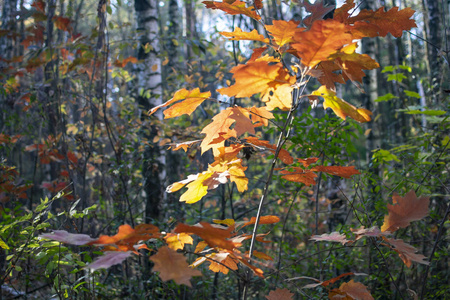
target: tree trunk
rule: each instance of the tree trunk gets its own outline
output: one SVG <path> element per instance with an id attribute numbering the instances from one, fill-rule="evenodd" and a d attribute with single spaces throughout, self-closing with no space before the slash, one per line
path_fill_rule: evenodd
<path id="1" fill-rule="evenodd" d="M 147 111 L 151 108 L 162 103 L 162 87 L 161 62 L 158 56 L 160 52 L 159 39 L 158 6 L 158 1 L 154 0 L 135 0 L 135 6 L 137 25 L 137 30 L 140 35 L 140 45 L 137 58 L 143 62 L 138 64 L 136 72 L 137 74 L 138 103 Z M 143 169 L 144 183 L 144 189 L 146 193 L 145 214 L 145 222 L 148 222 L 159 217 L 160 211 L 159 207 L 163 194 L 163 186 L 162 179 L 164 176 L 164 169 L 165 159 L 161 155 L 159 147 L 155 144 L 146 147 L 144 155 Z M 158 132 L 158 128 L 154 124 L 149 126 L 145 131 L 144 136 L 150 143 Z M 162 120 L 162 112 L 158 112 L 155 117 Z"/>

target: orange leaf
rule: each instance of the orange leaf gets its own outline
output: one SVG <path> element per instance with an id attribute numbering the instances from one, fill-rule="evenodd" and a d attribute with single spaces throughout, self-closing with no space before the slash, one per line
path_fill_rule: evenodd
<path id="1" fill-rule="evenodd" d="M 361 173 L 357 170 L 356 170 L 354 166 L 342 167 L 344 166 L 317 166 L 313 168 L 312 167 L 311 171 L 322 172 L 324 172 L 329 174 L 346 178 L 350 178 L 353 175 L 359 174 Z"/>
<path id="2" fill-rule="evenodd" d="M 268 111 L 266 107 L 259 107 L 261 108 L 255 107 L 251 107 L 250 109 L 246 109 L 250 112 L 251 116 L 251 119 L 255 127 L 263 126 L 267 126 L 269 122 L 268 120 L 274 118 L 274 115 L 270 112 Z"/>
<path id="3" fill-rule="evenodd" d="M 392 198 L 393 198 L 393 205 L 388 204 L 388 215 L 384 217 L 384 222 L 381 228 L 381 231 L 389 231 L 393 232 L 400 228 L 405 228 L 413 221 L 419 220 L 423 218 L 428 215 L 429 197 L 422 196 L 418 199 L 413 189 L 403 197 L 401 197 L 395 193 Z"/>
<path id="4" fill-rule="evenodd" d="M 352 37 L 345 25 L 332 19 L 325 20 L 319 20 L 314 22 L 310 30 L 299 32 L 296 33 L 294 37 L 295 42 L 291 44 L 292 48 L 296 50 L 298 55 L 301 59 L 303 64 L 312 68 L 322 61 L 326 61 L 328 57 L 336 52 L 345 45 L 351 43 Z"/>
<path id="5" fill-rule="evenodd" d="M 159 272 L 159 276 L 163 281 L 174 280 L 178 284 L 183 284 L 191 287 L 190 279 L 194 276 L 201 276 L 202 274 L 199 270 L 195 270 L 189 267 L 189 266 L 184 255 L 173 250 L 166 246 L 160 247 L 157 254 L 151 256 L 150 259 L 154 264 L 153 271 Z"/>
<path id="6" fill-rule="evenodd" d="M 274 20 L 272 25 L 266 25 L 267 31 L 269 31 L 273 37 L 277 45 L 281 47 L 293 41 L 293 37 L 296 32 L 300 32 L 306 29 L 304 28 L 297 28 L 300 22 L 292 20 L 288 21 L 280 20 Z"/>
<path id="7" fill-rule="evenodd" d="M 176 117 L 185 114 L 191 115 L 194 110 L 201 104 L 211 96 L 210 92 L 201 93 L 199 88 L 189 91 L 183 88 L 179 90 L 175 93 L 173 98 L 166 102 L 153 108 L 149 111 L 149 115 L 151 115 L 157 111 L 160 107 L 165 107 L 181 100 L 184 100 L 175 104 L 164 112 L 165 119 Z"/>
<path id="8" fill-rule="evenodd" d="M 233 243 L 232 241 L 228 240 L 231 236 L 231 232 L 235 229 L 233 226 L 226 228 L 215 226 L 214 227 L 210 224 L 205 222 L 200 222 L 198 225 L 191 226 L 184 224 L 179 224 L 174 230 L 174 232 L 179 233 L 191 233 L 195 234 L 204 240 L 209 246 L 214 248 L 216 247 L 233 251 L 234 248 L 241 245 L 238 243 Z"/>
<path id="9" fill-rule="evenodd" d="M 55 24 L 58 29 L 65 31 L 69 31 L 70 29 L 70 24 L 71 20 L 68 18 L 63 17 L 59 16 L 57 16 L 53 18 Z"/>
<path id="10" fill-rule="evenodd" d="M 425 261 L 426 257 L 424 255 L 420 254 L 416 254 L 417 250 L 417 249 L 401 240 L 402 239 L 394 239 L 386 238 L 384 237 L 383 239 L 393 246 L 393 250 L 397 252 L 402 260 L 408 268 L 412 266 L 412 261 L 422 264 L 429 265 L 429 261 Z"/>
<path id="11" fill-rule="evenodd" d="M 292 105 L 292 96 L 291 91 L 292 93 L 293 87 L 289 84 L 285 84 L 279 86 L 275 88 L 270 87 L 263 96 L 261 100 L 265 102 L 267 110 L 271 111 L 277 108 L 285 111 L 291 109 Z"/>
<path id="12" fill-rule="evenodd" d="M 168 245 L 168 247 L 175 251 L 180 249 L 181 250 L 183 249 L 185 244 L 193 244 L 193 240 L 190 236 L 189 234 L 183 233 L 176 234 L 172 233 L 168 233 L 164 238 L 166 242 Z"/>
<path id="13" fill-rule="evenodd" d="M 310 170 L 306 170 L 300 167 L 293 167 L 289 169 L 291 169 L 294 171 L 283 170 L 279 173 L 283 174 L 282 178 L 294 182 L 303 183 L 306 185 L 316 185 L 315 178 L 318 176 Z"/>
<path id="14" fill-rule="evenodd" d="M 310 27 L 313 22 L 317 20 L 323 19 L 324 16 L 330 12 L 335 8 L 335 5 L 325 6 L 324 5 L 322 1 L 317 1 L 313 4 L 310 4 L 308 0 L 302 2 L 307 12 L 312 13 L 303 19 L 303 23 L 307 26 Z"/>
<path id="15" fill-rule="evenodd" d="M 254 137 L 249 137 L 245 139 L 246 143 L 251 145 L 252 146 L 258 146 L 255 148 L 262 147 L 266 148 L 270 151 L 275 154 L 276 150 L 277 147 L 275 145 L 271 144 L 267 141 L 263 140 L 259 140 L 258 138 Z M 294 160 L 293 159 L 289 152 L 282 148 L 279 152 L 278 157 L 286 164 L 292 164 Z"/>
<path id="16" fill-rule="evenodd" d="M 264 296 L 269 300 L 288 300 L 293 299 L 294 294 L 292 293 L 287 289 L 281 289 L 279 288 L 275 290 L 270 292 L 267 296 Z"/>
<path id="17" fill-rule="evenodd" d="M 130 63 L 134 64 L 138 63 L 138 59 L 135 57 L 131 56 L 121 60 L 115 60 L 114 62 L 114 66 L 121 68 L 125 67 L 128 63 Z"/>
<path id="18" fill-rule="evenodd" d="M 268 38 L 264 38 L 264 36 L 258 33 L 259 32 L 255 29 L 250 32 L 244 32 L 238 27 L 236 27 L 234 31 L 235 32 L 220 32 L 220 34 L 226 37 L 230 37 L 230 40 L 248 40 L 259 41 L 267 44 L 270 42 Z"/>
<path id="19" fill-rule="evenodd" d="M 259 225 L 269 224 L 273 224 L 279 222 L 280 220 L 281 219 L 277 216 L 271 215 L 267 216 L 261 216 L 259 221 Z M 243 224 L 241 228 L 245 227 L 249 225 L 255 224 L 256 220 L 256 217 L 252 217 L 251 220 Z"/>
<path id="20" fill-rule="evenodd" d="M 368 10 L 363 10 L 357 15 L 346 20 L 348 24 L 354 24 L 351 32 L 355 34 L 354 38 L 371 37 L 381 36 L 384 37 L 389 33 L 398 38 L 402 36 L 404 30 L 409 30 L 412 28 L 417 26 L 414 20 L 410 18 L 414 15 L 415 11 L 408 7 L 401 10 L 397 7 L 392 7 L 389 11 L 385 11 L 383 6 L 376 11 Z"/>
<path id="21" fill-rule="evenodd" d="M 228 107 L 227 109 L 220 112 L 220 113 L 213 117 L 213 122 L 206 126 L 202 131 L 206 135 L 201 144 L 202 154 L 209 149 L 214 147 L 215 139 L 223 137 L 222 141 L 230 137 L 237 137 L 242 134 L 246 132 L 253 134 L 255 133 L 253 125 L 249 117 L 248 111 L 239 107 Z M 236 123 L 233 129 L 229 128 L 235 123 Z"/>
<path id="22" fill-rule="evenodd" d="M 367 122 L 371 120 L 372 113 L 366 109 L 361 108 L 357 108 L 341 99 L 336 96 L 336 93 L 326 88 L 326 86 L 321 86 L 320 88 L 312 93 L 312 95 L 320 96 L 324 98 L 324 102 L 323 106 L 325 110 L 328 107 L 332 109 L 338 116 L 344 119 L 348 116 L 357 121 L 361 123 Z"/>
<path id="23" fill-rule="evenodd" d="M 290 85 L 294 84 L 296 80 L 294 76 L 290 76 L 281 63 L 274 64 L 271 62 L 261 58 L 243 65 L 239 65 L 231 69 L 231 73 L 234 73 L 233 77 L 235 80 L 235 84 L 229 87 L 218 89 L 218 92 L 225 95 L 239 97 L 250 97 L 255 94 L 259 93 L 264 94 L 268 92 L 270 87 L 275 89 L 281 85 Z"/>
<path id="24" fill-rule="evenodd" d="M 210 1 L 203 1 L 203 2 L 206 6 L 206 8 L 216 9 L 220 9 L 228 14 L 233 15 L 242 14 L 250 17 L 256 20 L 260 20 L 261 18 L 255 11 L 253 6 L 246 7 L 246 3 L 238 0 L 234 2 L 230 3 L 227 1 L 222 2 Z"/>

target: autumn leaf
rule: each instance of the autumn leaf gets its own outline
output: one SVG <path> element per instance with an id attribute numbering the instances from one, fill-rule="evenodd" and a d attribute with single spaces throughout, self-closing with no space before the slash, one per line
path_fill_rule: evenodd
<path id="1" fill-rule="evenodd" d="M 191 236 L 189 234 L 183 233 L 176 234 L 172 233 L 168 233 L 164 238 L 169 248 L 176 251 L 177 250 L 181 250 L 183 249 L 185 244 L 193 244 L 193 240 Z"/>
<path id="2" fill-rule="evenodd" d="M 352 37 L 345 25 L 332 19 L 325 20 L 319 20 L 314 22 L 309 30 L 295 33 L 294 41 L 291 45 L 301 59 L 301 63 L 312 68 L 322 61 L 326 61 L 330 55 L 334 54 L 345 45 L 352 42 Z"/>
<path id="3" fill-rule="evenodd" d="M 388 231 L 382 232 L 378 227 L 374 226 L 370 228 L 364 228 L 364 226 L 362 226 L 362 227 L 356 230 L 357 229 L 351 229 L 351 230 L 356 236 L 356 240 L 358 240 L 362 238 L 363 237 L 379 237 L 386 236 L 392 234 Z"/>
<path id="4" fill-rule="evenodd" d="M 192 267 L 196 267 L 205 262 L 210 262 L 209 270 L 210 270 L 216 273 L 220 272 L 224 274 L 228 274 L 230 270 L 237 270 L 238 268 L 236 259 L 230 252 L 221 251 L 217 253 L 208 254 L 204 257 L 198 258 L 195 262 L 191 264 Z"/>
<path id="5" fill-rule="evenodd" d="M 314 288 L 318 286 L 323 286 L 325 287 L 331 284 L 333 284 L 344 277 L 349 276 L 355 275 L 359 276 L 364 275 L 368 275 L 363 273 L 357 273 L 349 272 L 347 273 L 341 274 L 338 276 L 328 280 L 324 281 L 321 282 L 320 280 L 313 278 L 306 277 L 308 279 L 311 279 L 315 281 L 318 281 L 318 283 L 310 284 L 308 284 L 302 287 L 303 288 Z M 304 279 L 305 277 L 299 277 L 290 279 L 288 280 L 300 279 Z"/>
<path id="6" fill-rule="evenodd" d="M 118 59 L 113 62 L 114 66 L 121 68 L 123 68 L 129 63 L 135 64 L 138 63 L 138 59 L 135 57 L 131 56 L 119 61 Z"/>
<path id="7" fill-rule="evenodd" d="M 371 295 L 367 288 L 364 284 L 350 280 L 350 281 L 346 283 L 342 283 L 340 287 L 339 286 L 339 291 L 340 291 L 351 297 L 351 299 L 366 300 L 372 300 L 374 299 Z M 345 299 L 347 298 L 335 297 L 330 297 L 330 299 L 334 300 L 341 299 Z"/>
<path id="8" fill-rule="evenodd" d="M 381 231 L 387 231 L 394 232 L 400 228 L 404 228 L 408 226 L 413 221 L 421 220 L 423 218 L 428 215 L 429 197 L 423 196 L 419 198 L 415 194 L 414 190 L 410 190 L 404 197 L 400 197 L 399 195 L 395 193 L 392 198 L 393 198 L 393 205 L 388 204 L 388 215 L 385 216 Z"/>
<path id="9" fill-rule="evenodd" d="M 408 7 L 401 10 L 397 7 L 393 7 L 388 11 L 384 12 L 384 7 L 380 7 L 377 11 L 367 10 L 363 10 L 357 15 L 346 20 L 348 24 L 353 24 L 352 32 L 355 39 L 359 39 L 363 37 L 373 37 L 380 36 L 384 37 L 389 33 L 398 38 L 402 36 L 404 30 L 409 30 L 412 28 L 417 26 L 414 20 L 410 19 L 416 11 Z"/>
<path id="10" fill-rule="evenodd" d="M 114 265 L 122 263 L 123 261 L 129 257 L 130 257 L 133 252 L 131 251 L 120 252 L 116 251 L 105 251 L 103 255 L 97 258 L 91 263 L 86 266 L 86 268 L 91 270 L 95 270 L 103 268 L 106 269 Z"/>
<path id="11" fill-rule="evenodd" d="M 363 108 L 357 108 L 341 99 L 336 96 L 336 93 L 330 90 L 325 86 L 321 86 L 320 88 L 312 93 L 312 95 L 320 96 L 324 98 L 324 103 L 323 105 L 324 109 L 329 107 L 340 117 L 345 120 L 347 116 L 361 123 L 367 122 L 371 120 L 372 113 L 368 110 Z"/>
<path id="12" fill-rule="evenodd" d="M 193 276 L 202 276 L 202 273 L 198 270 L 190 268 L 183 254 L 177 252 L 171 249 L 167 246 L 162 246 L 164 247 L 159 248 L 157 254 L 151 256 L 150 259 L 154 264 L 153 271 L 159 272 L 159 276 L 163 281 L 174 280 L 178 284 L 183 284 L 187 286 L 192 287 L 190 280 Z"/>
<path id="13" fill-rule="evenodd" d="M 360 174 L 361 173 L 357 170 L 356 170 L 354 166 L 347 166 L 349 167 L 341 166 L 315 166 L 315 167 L 311 169 L 311 171 L 322 172 L 324 172 L 332 175 L 339 176 L 345 178 L 349 178 L 354 175 Z"/>
<path id="14" fill-rule="evenodd" d="M 347 241 L 345 234 L 341 234 L 337 232 L 333 232 L 329 234 L 315 235 L 313 235 L 310 239 L 310 240 L 319 241 L 323 241 L 338 242 L 344 245 L 348 242 L 350 241 L 348 239 Z"/>
<path id="15" fill-rule="evenodd" d="M 191 115 L 194 110 L 201 104 L 211 96 L 211 92 L 200 92 L 199 88 L 190 91 L 183 88 L 175 93 L 173 98 L 166 102 L 153 108 L 149 112 L 149 116 L 156 112 L 159 108 L 168 106 L 174 103 L 170 108 L 164 111 L 165 119 L 176 117 L 186 114 Z"/>
<path id="16" fill-rule="evenodd" d="M 44 238 L 54 240 L 65 243 L 75 245 L 85 245 L 96 240 L 85 234 L 78 234 L 68 233 L 67 231 L 61 230 L 56 230 L 51 233 L 38 235 L 40 238 Z"/>
<path id="17" fill-rule="evenodd" d="M 231 233 L 234 229 L 233 226 L 226 228 L 221 227 L 217 227 L 205 222 L 200 222 L 199 224 L 192 226 L 184 224 L 179 224 L 174 230 L 175 233 L 191 233 L 195 234 L 201 238 L 211 247 L 216 247 L 233 251 L 234 248 L 240 245 L 229 240 L 227 240 L 231 237 Z"/>
<path id="18" fill-rule="evenodd" d="M 277 108 L 284 111 L 290 110 L 292 106 L 292 95 L 293 87 L 289 84 L 285 84 L 279 86 L 275 88 L 270 87 L 261 99 L 266 105 L 267 110 L 271 111 Z"/>
<path id="19" fill-rule="evenodd" d="M 231 161 L 227 160 L 220 160 L 220 157 L 216 157 L 216 161 L 209 166 L 209 170 L 217 172 L 227 172 L 229 175 L 230 181 L 235 183 L 237 187 L 238 191 L 242 193 L 248 189 L 248 179 L 245 175 L 244 171 L 248 168 L 242 165 L 242 159 L 235 159 Z"/>
<path id="20" fill-rule="evenodd" d="M 281 85 L 291 85 L 295 83 L 296 79 L 294 76 L 290 76 L 281 63 L 272 63 L 272 62 L 259 59 L 246 64 L 233 67 L 230 72 L 233 73 L 233 77 L 235 80 L 235 84 L 229 87 L 218 89 L 217 91 L 222 94 L 230 97 L 234 96 L 239 98 L 246 97 L 251 97 L 252 95 L 260 93 L 265 95 L 271 87 L 275 89 Z"/>
<path id="21" fill-rule="evenodd" d="M 237 26 L 233 32 L 220 32 L 220 34 L 226 37 L 229 37 L 231 41 L 232 40 L 246 40 L 259 41 L 267 44 L 270 42 L 268 38 L 264 38 L 264 36 L 258 33 L 259 32 L 255 29 L 250 32 L 244 32 L 238 27 Z"/>
<path id="22" fill-rule="evenodd" d="M 274 118 L 274 116 L 271 112 L 270 113 L 266 107 L 250 107 L 252 108 L 246 110 L 251 114 L 251 120 L 254 125 L 254 127 L 265 126 L 269 125 L 269 120 Z"/>
<path id="23" fill-rule="evenodd" d="M 314 185 L 316 184 L 315 179 L 317 176 L 315 173 L 310 170 L 304 169 L 300 167 L 291 167 L 293 168 L 288 168 L 292 170 L 292 171 L 287 170 L 283 170 L 279 173 L 283 174 L 282 178 L 294 182 L 302 183 L 309 186 L 310 185 Z"/>
<path id="24" fill-rule="evenodd" d="M 308 0 L 304 0 L 303 3 L 304 8 L 305 7 L 306 11 L 310 13 L 307 17 L 303 19 L 303 24 L 304 24 L 309 27 L 311 26 L 311 25 L 314 21 L 323 19 L 325 15 L 326 15 L 335 9 L 335 5 L 326 6 L 325 7 L 323 2 L 321 1 L 315 1 L 312 5 Z"/>
<path id="25" fill-rule="evenodd" d="M 237 137 L 246 132 L 253 134 L 255 133 L 254 126 L 251 121 L 249 113 L 246 110 L 236 106 L 237 107 L 229 107 L 213 117 L 213 121 L 203 129 L 201 133 L 207 134 L 206 135 L 201 144 L 202 154 L 209 149 L 223 146 L 220 144 L 216 144 L 215 140 L 223 137 L 222 141 L 231 137 Z M 234 128 L 230 127 L 234 124 Z"/>
<path id="26" fill-rule="evenodd" d="M 270 224 L 278 223 L 280 220 L 281 219 L 277 216 L 271 215 L 267 216 L 261 216 L 259 220 L 259 225 Z M 250 221 L 244 223 L 241 228 L 251 225 L 255 224 L 256 220 L 256 217 L 252 217 Z"/>
<path id="27" fill-rule="evenodd" d="M 416 262 L 422 264 L 429 265 L 429 262 L 425 260 L 426 258 L 424 255 L 420 254 L 416 254 L 417 250 L 417 249 L 410 245 L 404 242 L 404 241 L 400 239 L 382 238 L 391 245 L 393 250 L 397 252 L 402 260 L 408 268 L 410 268 L 412 264 L 412 262 Z"/>
<path id="28" fill-rule="evenodd" d="M 201 142 L 201 140 L 193 140 L 195 141 L 190 141 L 178 143 L 170 144 L 168 149 L 170 149 L 174 151 L 176 151 L 180 149 L 183 149 L 186 153 L 188 149 L 189 148 L 193 145 L 199 142 Z"/>
<path id="29" fill-rule="evenodd" d="M 276 150 L 277 147 L 275 145 L 271 144 L 267 141 L 258 139 L 259 138 L 253 137 L 246 137 L 245 142 L 251 146 L 256 146 L 257 149 L 266 149 L 270 151 L 274 154 L 275 154 Z M 289 152 L 284 149 L 280 149 L 278 156 L 285 164 L 291 164 L 295 161 L 294 160 L 290 154 Z"/>
<path id="30" fill-rule="evenodd" d="M 264 296 L 269 300 L 288 300 L 293 299 L 294 295 L 295 294 L 291 293 L 288 289 L 281 289 L 279 288 L 275 290 L 270 292 L 267 296 Z"/>
<path id="31" fill-rule="evenodd" d="M 226 1 L 221 2 L 211 1 L 203 1 L 203 2 L 206 6 L 206 8 L 217 9 L 219 9 L 227 13 L 227 14 L 234 15 L 242 14 L 250 17 L 256 20 L 260 20 L 261 18 L 255 11 L 253 6 L 246 7 L 246 3 L 238 0 L 234 2 L 230 3 Z"/>
<path id="32" fill-rule="evenodd" d="M 272 25 L 266 25 L 266 28 L 270 33 L 274 39 L 275 42 L 278 46 L 280 48 L 289 43 L 293 41 L 293 37 L 296 32 L 300 32 L 306 29 L 304 28 L 297 28 L 300 22 L 292 20 L 288 21 L 280 20 L 273 20 Z"/>

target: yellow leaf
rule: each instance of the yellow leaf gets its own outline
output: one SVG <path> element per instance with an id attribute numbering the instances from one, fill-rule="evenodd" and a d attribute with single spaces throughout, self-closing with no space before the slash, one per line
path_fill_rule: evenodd
<path id="1" fill-rule="evenodd" d="M 209 171 L 207 171 L 200 174 L 199 174 L 198 178 L 187 185 L 188 190 L 180 197 L 180 202 L 184 202 L 192 204 L 200 200 L 201 200 L 201 198 L 207 194 L 208 186 L 203 185 L 203 181 L 209 178 L 213 175 L 213 172 Z"/>

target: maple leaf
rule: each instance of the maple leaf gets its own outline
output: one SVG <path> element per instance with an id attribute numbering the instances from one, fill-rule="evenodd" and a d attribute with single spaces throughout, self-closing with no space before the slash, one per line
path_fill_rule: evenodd
<path id="1" fill-rule="evenodd" d="M 343 298 L 342 295 L 346 295 L 351 297 L 350 299 L 367 300 L 372 300 L 374 299 L 371 295 L 367 288 L 364 284 L 350 280 L 350 281 L 346 283 L 342 283 L 338 290 L 340 292 L 333 294 L 334 289 L 330 292 L 331 298 L 329 295 L 329 299 L 333 300 L 342 299 L 348 299 L 350 298 Z"/>
<path id="2" fill-rule="evenodd" d="M 216 139 L 223 137 L 224 140 L 231 137 L 237 137 L 246 132 L 253 134 L 255 133 L 253 124 L 252 123 L 248 111 L 237 106 L 235 107 L 229 107 L 213 117 L 213 122 L 204 127 L 201 133 L 207 134 L 206 135 L 201 144 L 202 154 L 209 149 L 214 148 L 218 148 L 223 145 L 216 143 Z M 233 130 L 230 127 L 235 123 Z"/>
<path id="3" fill-rule="evenodd" d="M 202 276 L 202 274 L 199 270 L 195 270 L 189 267 L 183 254 L 177 252 L 171 249 L 167 246 L 164 246 L 159 249 L 157 254 L 151 256 L 150 259 L 154 264 L 153 271 L 159 272 L 159 276 L 163 281 L 174 280 L 178 284 L 183 284 L 187 286 L 192 287 L 190 280 L 193 276 Z"/>
<path id="4" fill-rule="evenodd" d="M 294 294 L 292 293 L 287 289 L 281 289 L 279 288 L 275 290 L 270 292 L 269 295 L 265 296 L 268 300 L 286 300 L 293 299 Z"/>
<path id="5" fill-rule="evenodd" d="M 341 245 L 345 245 L 350 240 L 347 240 L 345 234 L 341 234 L 338 232 L 333 232 L 329 234 L 315 235 L 313 235 L 310 239 L 310 240 L 319 241 L 323 241 L 338 242 L 343 244 Z"/>
<path id="6" fill-rule="evenodd" d="M 39 235 L 40 238 L 44 238 L 54 240 L 65 243 L 75 245 L 85 245 L 96 240 L 85 234 L 78 234 L 68 233 L 67 231 L 61 230 L 56 230 L 51 233 L 47 234 L 43 234 Z"/>
<path id="7" fill-rule="evenodd" d="M 323 106 L 325 110 L 328 107 L 332 109 L 338 116 L 345 120 L 347 116 L 361 123 L 367 122 L 371 120 L 372 113 L 368 110 L 363 108 L 357 108 L 336 96 L 336 93 L 330 90 L 325 86 L 321 86 L 320 88 L 312 93 L 312 95 L 320 96 L 324 98 L 324 102 Z"/>
<path id="8" fill-rule="evenodd" d="M 256 20 L 260 20 L 261 18 L 255 11 L 253 6 L 246 7 L 246 3 L 238 0 L 234 2 L 230 1 L 219 2 L 213 1 L 203 1 L 203 2 L 206 6 L 206 8 L 216 9 L 220 9 L 228 14 L 233 15 L 242 14 L 250 17 Z M 231 3 L 228 2 L 233 2 Z"/>
<path id="9" fill-rule="evenodd" d="M 383 239 L 389 243 L 389 244 L 394 247 L 392 249 L 397 252 L 402 260 L 408 268 L 411 267 L 413 261 L 422 264 L 429 265 L 429 262 L 424 260 L 428 258 L 421 254 L 416 254 L 417 250 L 417 249 L 401 240 L 402 239 L 393 239 L 384 237 Z"/>
<path id="10" fill-rule="evenodd" d="M 291 85 L 295 83 L 296 79 L 294 76 L 290 76 L 281 63 L 273 63 L 270 61 L 262 60 L 261 58 L 243 65 L 239 65 L 232 68 L 230 72 L 233 73 L 233 77 L 235 80 L 235 84 L 229 87 L 223 88 L 216 90 L 220 93 L 231 97 L 233 96 L 241 98 L 244 97 L 250 97 L 255 94 L 259 93 L 264 94 L 268 92 L 269 88 L 277 88 L 278 86 L 287 84 Z"/>
<path id="11" fill-rule="evenodd" d="M 428 215 L 429 197 L 421 196 L 423 197 L 418 198 L 415 193 L 414 190 L 410 190 L 405 196 L 406 197 L 401 197 L 396 193 L 392 196 L 393 200 L 393 204 L 387 206 L 389 214 L 385 216 L 381 231 L 389 231 L 394 232 L 398 229 L 407 227 L 412 221 L 422 220 L 421 219 Z"/>
<path id="12" fill-rule="evenodd" d="M 293 41 L 293 37 L 295 33 L 305 30 L 305 28 L 297 28 L 300 22 L 292 20 L 288 21 L 280 20 L 273 20 L 273 25 L 266 25 L 266 28 L 270 33 L 274 39 L 275 43 L 277 44 L 279 48 Z"/>
<path id="13" fill-rule="evenodd" d="M 191 115 L 194 110 L 201 104 L 211 96 L 210 92 L 201 93 L 199 88 L 190 91 L 183 88 L 179 90 L 175 93 L 173 98 L 166 102 L 153 108 L 149 112 L 149 116 L 156 112 L 159 108 L 168 106 L 176 102 L 178 102 L 163 112 L 166 119 L 176 117 L 185 114 Z"/>
<path id="14" fill-rule="evenodd" d="M 129 257 L 130 257 L 133 252 L 131 251 L 120 252 L 116 251 L 105 251 L 103 255 L 96 258 L 93 262 L 85 267 L 91 270 L 95 270 L 103 268 L 106 269 L 114 265 L 122 263 L 123 261 Z"/>
<path id="15" fill-rule="evenodd" d="M 214 227 L 210 224 L 205 222 L 200 222 L 199 224 L 192 226 L 184 224 L 178 224 L 174 230 L 175 233 L 191 233 L 195 234 L 201 238 L 212 248 L 216 247 L 233 251 L 234 248 L 240 245 L 239 243 L 233 243 L 232 241 L 228 240 L 231 236 L 231 232 L 235 229 L 233 226 L 226 228 L 218 227 Z"/>
<path id="16" fill-rule="evenodd" d="M 326 61 L 328 57 L 336 52 L 345 45 L 352 42 L 352 37 L 345 25 L 332 19 L 325 20 L 319 20 L 314 22 L 309 30 L 295 33 L 294 41 L 291 45 L 292 48 L 296 50 L 298 55 L 301 59 L 301 63 L 312 68 L 322 61 Z"/>
<path id="17" fill-rule="evenodd" d="M 181 250 L 183 249 L 185 244 L 193 244 L 193 240 L 191 236 L 189 234 L 183 233 L 176 234 L 172 233 L 168 233 L 164 238 L 169 248 L 176 251 L 177 250 Z"/>
<path id="18" fill-rule="evenodd" d="M 267 44 L 270 42 L 269 39 L 258 33 L 259 32 L 255 29 L 250 32 L 244 32 L 238 27 L 237 26 L 233 32 L 218 32 L 222 35 L 231 39 L 229 40 L 248 40 L 259 41 Z"/>

